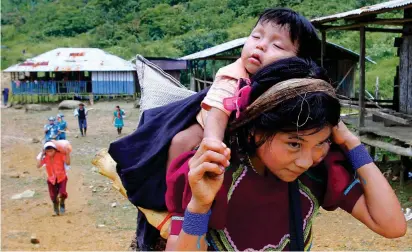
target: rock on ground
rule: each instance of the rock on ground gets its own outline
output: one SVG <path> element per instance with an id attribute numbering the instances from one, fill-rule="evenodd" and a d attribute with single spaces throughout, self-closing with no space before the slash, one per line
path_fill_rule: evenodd
<path id="1" fill-rule="evenodd" d="M 40 242 L 38 238 L 37 239 L 35 234 L 32 234 L 31 239 L 31 243 L 34 244 L 39 244 Z"/>
<path id="2" fill-rule="evenodd" d="M 24 106 L 26 107 L 25 108 L 26 112 L 35 111 L 47 111 L 52 110 L 50 106 L 38 104 L 28 104 Z"/>
<path id="3" fill-rule="evenodd" d="M 65 100 L 63 101 L 59 104 L 58 109 L 74 109 L 78 107 L 78 106 L 81 102 L 82 101 L 74 100 Z"/>
<path id="4" fill-rule="evenodd" d="M 14 172 L 10 174 L 9 177 L 12 178 L 20 178 L 21 175 L 17 172 Z"/>
<path id="5" fill-rule="evenodd" d="M 34 196 L 35 192 L 34 190 L 27 190 L 22 193 L 16 194 L 11 197 L 11 199 L 17 200 L 16 199 L 28 198 L 32 198 Z"/>

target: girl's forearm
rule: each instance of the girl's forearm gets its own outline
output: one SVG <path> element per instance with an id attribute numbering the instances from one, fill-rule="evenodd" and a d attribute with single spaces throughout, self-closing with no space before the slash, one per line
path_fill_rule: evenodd
<path id="1" fill-rule="evenodd" d="M 406 223 L 403 215 L 401 211 L 401 207 L 399 201 L 392 188 L 377 166 L 373 163 L 365 164 L 356 170 L 361 184 L 363 188 L 366 207 L 371 219 L 379 230 L 388 236 L 392 236 L 389 233 L 397 235 L 403 233 L 406 228 Z M 347 140 L 346 146 L 347 150 L 351 150 L 361 144 L 360 140 L 356 139 Z"/>
<path id="2" fill-rule="evenodd" d="M 206 251 L 207 249 L 207 245 L 205 237 L 206 235 L 200 236 L 202 237 L 187 234 L 182 230 L 180 233 L 176 242 L 176 246 L 174 248 L 172 247 L 169 249 L 176 251 Z"/>
<path id="3" fill-rule="evenodd" d="M 178 237 L 171 242 L 174 244 L 169 244 L 168 240 L 168 249 L 178 251 L 183 251 L 181 250 L 190 251 L 206 251 L 208 246 L 205 238 L 206 234 L 199 236 L 188 234 L 182 229 Z M 187 206 L 187 210 L 192 213 L 199 214 L 205 214 L 209 212 L 211 205 L 199 205 L 196 201 L 192 199 Z M 207 223 L 201 223 L 203 224 L 207 226 Z"/>

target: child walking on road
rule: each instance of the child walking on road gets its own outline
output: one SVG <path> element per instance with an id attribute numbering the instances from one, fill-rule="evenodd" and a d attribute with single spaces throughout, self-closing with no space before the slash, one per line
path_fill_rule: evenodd
<path id="1" fill-rule="evenodd" d="M 37 168 L 39 168 L 46 164 L 47 177 L 47 181 L 50 197 L 53 203 L 53 207 L 55 215 L 64 214 L 65 212 L 65 200 L 68 196 L 67 191 L 66 193 L 67 177 L 65 168 L 65 164 L 70 166 L 70 152 L 68 149 L 65 153 L 58 151 L 56 145 L 52 142 L 46 142 L 44 145 L 43 152 L 40 153 L 37 158 Z"/>

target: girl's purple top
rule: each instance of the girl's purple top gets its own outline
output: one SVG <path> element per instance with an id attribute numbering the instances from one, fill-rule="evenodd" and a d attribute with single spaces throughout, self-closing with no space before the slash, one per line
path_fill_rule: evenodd
<path id="1" fill-rule="evenodd" d="M 209 224 L 209 231 L 206 238 L 210 244 L 209 250 L 289 250 L 289 214 L 288 183 L 282 181 L 270 173 L 266 176 L 258 175 L 247 162 L 243 162 L 237 167 L 231 167 L 226 171 L 223 184 L 215 199 Z M 362 188 L 359 183 L 355 183 L 355 177 L 345 169 L 348 165 L 342 152 L 335 148 L 330 151 L 324 161 L 319 165 L 310 169 L 298 178 L 301 196 L 301 204 L 305 250 L 309 250 L 312 243 L 312 223 L 320 206 L 327 210 L 334 210 L 339 207 L 350 213 L 357 201 L 363 193 Z M 167 173 L 166 181 L 167 183 L 166 202 L 169 212 L 173 214 L 171 235 L 179 235 L 184 212 L 191 198 L 191 192 L 188 180 L 188 161 L 194 155 L 193 151 L 182 154 L 172 163 Z"/>

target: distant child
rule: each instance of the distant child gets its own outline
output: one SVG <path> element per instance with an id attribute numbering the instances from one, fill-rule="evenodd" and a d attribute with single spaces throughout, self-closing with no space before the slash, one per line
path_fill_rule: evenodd
<path id="1" fill-rule="evenodd" d="M 3 101 L 3 105 L 6 106 L 7 106 L 9 94 L 9 88 L 4 88 L 2 91 Z"/>
<path id="2" fill-rule="evenodd" d="M 68 128 L 67 127 L 67 123 L 64 119 L 64 115 L 60 113 L 57 116 L 57 125 L 58 131 L 57 140 L 66 140 L 66 132 Z"/>
<path id="3" fill-rule="evenodd" d="M 85 107 L 83 103 L 80 103 L 78 109 L 75 109 L 74 113 L 75 114 L 73 115 L 78 117 L 78 122 L 81 135 L 82 136 L 86 136 L 87 128 L 87 117 L 88 111 Z"/>
<path id="4" fill-rule="evenodd" d="M 67 181 L 67 177 L 65 169 L 65 164 L 70 166 L 70 151 L 65 151 L 65 154 L 57 150 L 56 145 L 52 142 L 48 142 L 44 144 L 43 151 L 37 157 L 37 168 L 41 168 L 44 164 L 48 175 L 47 181 L 49 192 L 50 197 L 53 203 L 53 210 L 56 215 L 63 214 L 65 213 L 65 200 L 68 196 L 66 191 Z"/>
<path id="5" fill-rule="evenodd" d="M 47 142 L 51 140 L 55 140 L 57 137 L 58 132 L 58 128 L 56 124 L 55 125 L 56 118 L 54 117 L 49 117 L 48 119 L 49 123 L 44 126 L 45 140 L 45 142 Z"/>
<path id="6" fill-rule="evenodd" d="M 118 128 L 117 129 L 118 134 L 120 137 L 122 129 L 124 125 L 123 118 L 125 117 L 125 113 L 123 109 L 120 109 L 120 106 L 116 106 L 115 110 L 113 114 L 113 119 L 112 123 L 114 123 L 114 127 Z"/>
<path id="7" fill-rule="evenodd" d="M 167 168 L 171 161 L 181 154 L 194 148 L 199 145 L 203 138 L 212 138 L 222 142 L 231 111 L 225 109 L 224 102 L 225 98 L 230 104 L 230 98 L 234 98 L 235 95 L 241 95 L 242 87 L 238 85 L 240 79 L 247 79 L 252 75 L 265 66 L 281 59 L 297 56 L 304 58 L 310 58 L 315 52 L 319 45 L 319 41 L 315 29 L 307 19 L 294 11 L 286 8 L 266 9 L 258 19 L 257 23 L 246 41 L 242 50 L 241 57 L 235 62 L 220 69 L 217 73 L 213 84 L 201 104 L 201 110 L 196 118 L 198 122 L 175 135 L 171 142 L 168 154 Z M 243 86 L 248 85 L 244 81 Z M 238 104 L 231 104 L 237 107 Z"/>

